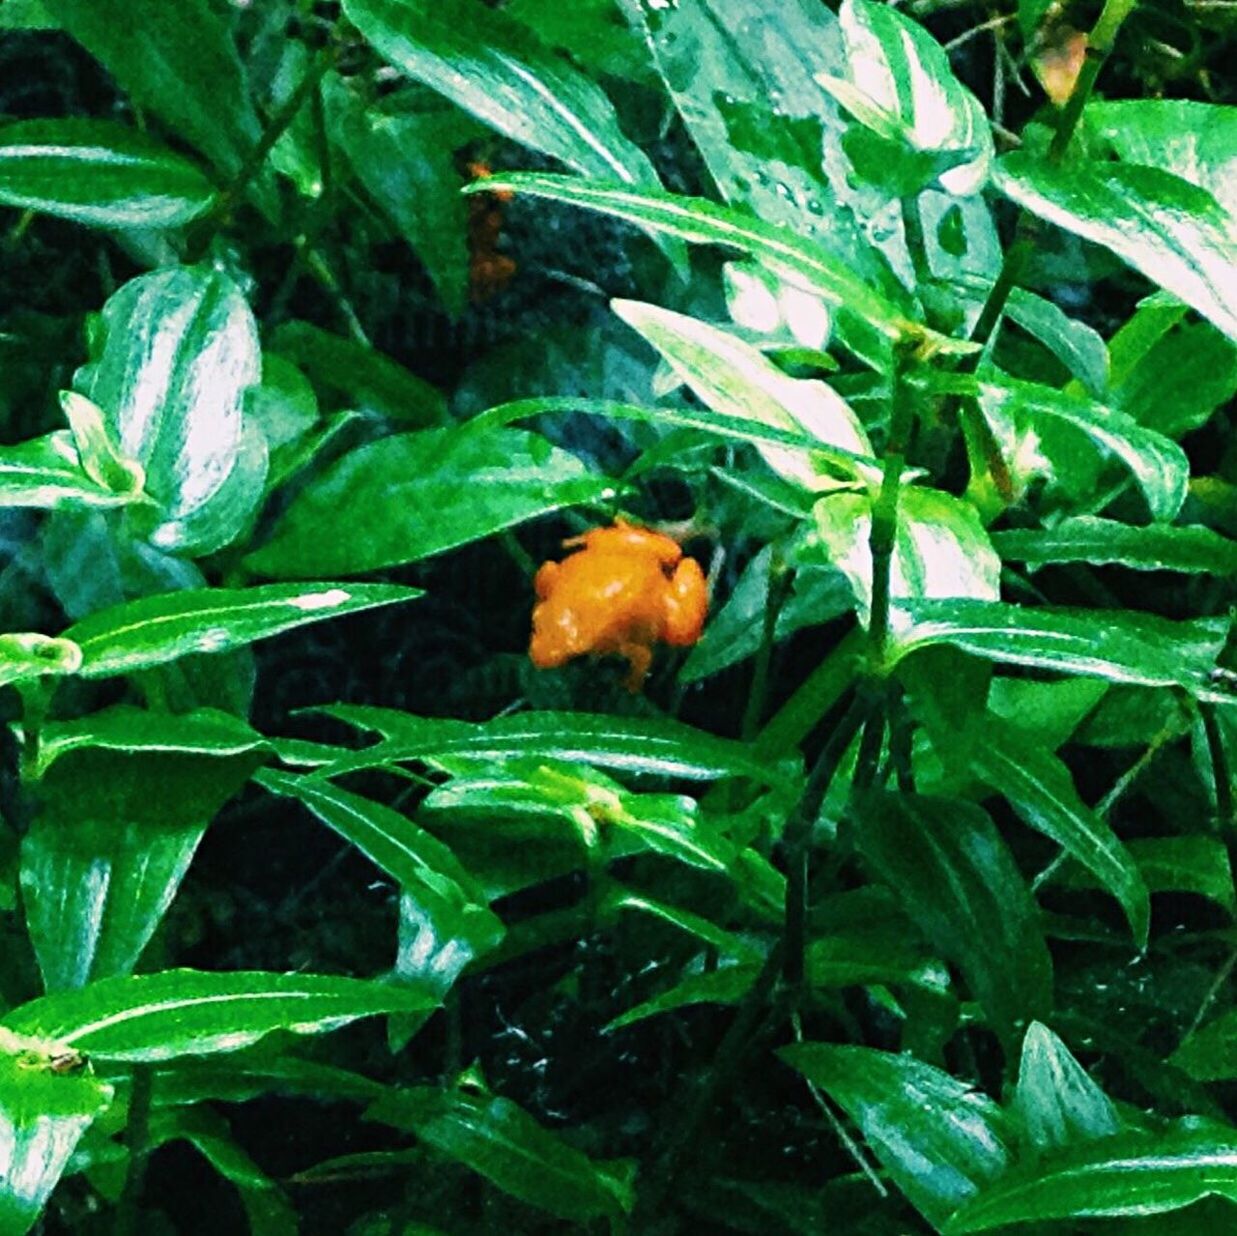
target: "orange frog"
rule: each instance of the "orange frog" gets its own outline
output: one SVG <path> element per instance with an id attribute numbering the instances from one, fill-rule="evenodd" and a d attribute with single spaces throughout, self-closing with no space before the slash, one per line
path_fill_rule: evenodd
<path id="1" fill-rule="evenodd" d="M 617 519 L 612 527 L 598 528 L 563 542 L 564 548 L 584 547 L 560 562 L 546 561 L 539 569 L 533 582 L 538 600 L 533 610 L 530 657 L 538 668 L 556 667 L 577 656 L 615 654 L 628 660 L 630 669 L 625 681 L 629 691 L 639 691 L 652 663 L 652 646 L 658 642 L 689 647 L 700 638 L 708 607 L 707 585 L 699 563 L 684 554 L 679 544 L 668 536 Z"/>

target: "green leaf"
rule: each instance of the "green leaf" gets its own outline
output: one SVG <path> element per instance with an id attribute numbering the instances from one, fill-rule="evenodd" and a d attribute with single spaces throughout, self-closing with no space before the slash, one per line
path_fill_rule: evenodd
<path id="1" fill-rule="evenodd" d="M 1005 310 L 1006 317 L 1042 343 L 1082 385 L 1092 398 L 1102 401 L 1108 393 L 1109 375 L 1109 354 L 1103 338 L 1094 328 L 1067 315 L 1053 302 L 1016 286 L 1011 292 Z"/>
<path id="2" fill-rule="evenodd" d="M 1172 1055 L 1170 1062 L 1198 1081 L 1226 1081 L 1237 1077 L 1237 1009 L 1230 1009 L 1190 1034 Z"/>
<path id="3" fill-rule="evenodd" d="M 1149 893 L 1142 876 L 1130 853 L 1108 824 L 1080 799 L 1067 766 L 1047 748 L 1027 742 L 1014 727 L 990 714 L 983 721 L 982 741 L 975 744 L 970 766 L 977 777 L 1008 801 L 1020 817 L 1056 842 L 1090 872 L 1120 902 L 1139 950 L 1146 949 L 1150 918 Z"/>
<path id="4" fill-rule="evenodd" d="M 243 646 L 306 624 L 383 605 L 414 600 L 421 592 L 394 584 L 266 584 L 242 589 L 195 589 L 144 597 L 90 615 L 64 632 L 64 640 L 74 641 L 81 649 L 80 673 L 87 678 L 131 673 L 169 662 L 191 653 L 218 652 Z"/>
<path id="5" fill-rule="evenodd" d="M 1177 515 L 1185 498 L 1190 477 L 1189 460 L 1181 447 L 1161 433 L 1143 427 L 1128 416 L 1105 405 L 1036 383 L 1023 382 L 1003 377 L 980 380 L 979 391 L 985 416 L 999 420 L 1005 418 L 1032 427 L 1046 420 L 1068 426 L 1086 436 L 1096 447 L 1115 456 L 1130 472 L 1141 489 L 1154 519 L 1170 520 Z"/>
<path id="6" fill-rule="evenodd" d="M 43 0 L 6 0 L 0 11 L 0 29 L 35 30 L 55 30 L 58 24 L 48 11 Z"/>
<path id="7" fill-rule="evenodd" d="M 74 392 L 61 391 L 60 400 L 82 467 L 95 483 L 108 490 L 124 496 L 145 501 L 144 487 L 145 479 L 144 469 L 138 464 L 123 457 L 110 437 L 103 412 L 93 402 Z"/>
<path id="8" fill-rule="evenodd" d="M 921 25 L 896 10 L 864 0 L 844 0 L 839 16 L 845 43 L 847 78 L 818 74 L 815 80 L 878 139 L 882 158 L 871 166 L 864 163 L 856 169 L 873 176 L 888 171 L 892 162 L 917 163 L 923 170 L 890 195 L 909 196 L 937 179 L 945 190 L 963 196 L 974 195 L 986 184 L 993 151 L 990 126 L 978 100 L 957 81 L 944 50 Z M 858 149 L 848 141 L 846 149 L 855 158 Z M 914 160 L 913 156 L 936 155 L 937 159 Z"/>
<path id="9" fill-rule="evenodd" d="M 425 1086 L 390 1092 L 369 1109 L 368 1118 L 414 1132 L 419 1139 L 447 1157 L 467 1166 L 513 1197 L 560 1218 L 582 1224 L 599 1217 L 616 1217 L 630 1210 L 634 1200 L 629 1183 L 617 1169 L 596 1163 L 542 1126 L 516 1104 L 502 1097 Z"/>
<path id="10" fill-rule="evenodd" d="M 210 210 L 216 197 L 212 184 L 193 163 L 136 130 L 109 121 L 68 119 L 23 121 L 0 126 L 0 203 L 106 228 L 173 228 L 185 225 Z"/>
<path id="11" fill-rule="evenodd" d="M 890 573 L 890 598 L 900 607 L 927 598 L 971 597 L 980 600 L 995 600 L 999 593 L 1000 561 L 991 546 L 977 511 L 970 503 L 939 490 L 907 485 L 899 494 L 895 543 Z M 840 493 L 823 497 L 814 507 L 816 541 L 824 558 L 848 578 L 857 602 L 861 623 L 868 624 L 871 601 L 872 575 L 871 530 L 873 499 L 866 494 Z M 895 627 L 900 618 L 895 610 Z"/>
<path id="12" fill-rule="evenodd" d="M 1145 1216 L 1175 1210 L 1212 1195 L 1237 1201 L 1237 1147 L 1228 1129 L 1179 1127 L 1162 1134 L 1125 1134 L 1065 1150 L 1014 1169 L 953 1215 L 941 1229 L 946 1236 L 986 1231 L 1009 1224 L 1093 1217 Z"/>
<path id="13" fill-rule="evenodd" d="M 1159 168 L 1089 160 L 1063 167 L 1018 150 L 999 159 L 994 182 L 1004 194 L 1039 217 L 1105 247 L 1155 283 L 1186 302 L 1233 339 L 1237 339 L 1237 237 L 1231 217 L 1209 192 Z"/>
<path id="14" fill-rule="evenodd" d="M 871 793 L 860 800 L 855 842 L 868 864 L 896 894 L 911 917 L 940 952 L 958 965 L 998 1035 L 1010 1046 L 1032 1020 L 1044 1018 L 1052 1004 L 1052 964 L 1040 927 L 1038 910 L 1008 848 L 989 816 L 979 807 L 966 801 L 923 796 Z"/>
<path id="15" fill-rule="evenodd" d="M 323 770 L 325 775 L 336 775 L 356 767 L 374 767 L 377 762 L 466 756 L 481 761 L 500 761 L 519 757 L 557 759 L 627 772 L 702 780 L 726 776 L 740 776 L 775 784 L 786 779 L 786 769 L 755 758 L 743 745 L 666 718 L 639 718 L 577 712 L 529 712 L 504 715 L 482 723 L 426 717 L 372 706 L 335 704 L 316 711 L 382 735 L 386 742 L 355 753 L 355 760 L 348 756 Z"/>
<path id="16" fill-rule="evenodd" d="M 1083 114 L 1084 132 L 1104 142 L 1125 162 L 1163 169 L 1210 192 L 1233 215 L 1237 219 L 1237 119 L 1231 107 L 1177 99 L 1146 98 L 1134 100 L 1090 100 Z"/>
<path id="17" fill-rule="evenodd" d="M 899 641 L 898 656 L 927 644 L 947 643 L 979 657 L 995 662 L 1146 686 L 1181 686 L 1206 696 L 1211 690 L 1211 676 L 1229 631 L 1227 619 L 1173 621 L 1127 610 L 1080 610 L 1022 606 L 1000 602 L 957 600 L 907 602 L 908 632 Z"/>
<path id="18" fill-rule="evenodd" d="M 831 303 L 851 310 L 893 341 L 906 336 L 928 339 L 934 347 L 944 351 L 965 352 L 973 350 L 972 345 L 947 339 L 911 321 L 901 307 L 855 275 L 852 267 L 819 244 L 797 236 L 736 209 L 722 207 L 703 199 L 648 191 L 639 193 L 620 185 L 608 185 L 572 177 L 527 173 L 497 175 L 486 180 L 486 188 L 512 191 L 577 205 L 651 228 L 655 228 L 693 243 L 723 245 L 757 260 L 786 282 L 817 293 Z"/>
<path id="19" fill-rule="evenodd" d="M 776 428 L 801 431 L 817 439 L 821 446 L 809 456 L 763 445 L 760 450 L 767 463 L 783 477 L 810 490 L 827 490 L 861 481 L 871 487 L 880 484 L 878 465 L 856 466 L 854 456 L 871 457 L 872 446 L 856 414 L 826 383 L 790 378 L 757 349 L 725 331 L 694 318 L 637 301 L 615 300 L 610 307 L 659 352 L 700 401 L 722 417 L 746 417 Z"/>
<path id="20" fill-rule="evenodd" d="M 1057 1035 L 1039 1022 L 1033 1022 L 1028 1028 L 1023 1044 L 1014 1102 L 1014 1106 L 1030 1144 L 1038 1151 L 1058 1149 L 1115 1134 L 1122 1127 L 1113 1104 L 1077 1061 Z"/>
<path id="21" fill-rule="evenodd" d="M 688 974 L 666 990 L 638 1004 L 611 1020 L 604 1028 L 604 1032 L 610 1033 L 662 1013 L 706 1003 L 733 1005 L 738 1003 L 752 987 L 761 969 L 760 963 L 740 962 L 720 966 L 716 969 Z"/>
<path id="22" fill-rule="evenodd" d="M 456 169 L 455 151 L 468 140 L 472 126 L 454 109 L 440 104 L 432 110 L 386 114 L 375 108 L 365 109 L 337 77 L 330 82 L 327 97 L 337 138 L 362 185 L 421 259 L 450 315 L 457 316 L 465 309 L 469 266 L 467 205 L 459 195 L 465 181 Z"/>
<path id="23" fill-rule="evenodd" d="M 384 354 L 367 345 L 332 334 L 307 322 L 293 321 L 281 324 L 272 334 L 267 348 L 295 363 L 317 387 L 338 396 L 349 409 L 370 410 L 397 422 L 418 427 L 440 424 L 447 419 L 446 400 L 438 390 Z"/>
<path id="24" fill-rule="evenodd" d="M 30 772 L 39 812 L 21 844 L 21 881 L 28 928 L 47 990 L 80 987 L 90 979 L 129 973 L 173 900 L 209 820 L 265 757 L 263 738 L 232 715 L 206 710 L 180 715 L 156 714 L 121 705 L 76 721 L 48 723 L 41 732 L 37 759 Z"/>
<path id="25" fill-rule="evenodd" d="M 945 1073 L 906 1054 L 898 1055 L 862 1047 L 806 1042 L 780 1048 L 777 1055 L 823 1090 L 857 1123 L 878 1160 L 913 1205 L 937 1228 L 951 1212 L 1005 1172 L 1010 1158 L 1005 1116 L 991 1099 Z"/>
<path id="26" fill-rule="evenodd" d="M 836 103 L 814 82 L 815 74 L 842 72 L 845 56 L 837 20 L 827 9 L 808 0 L 784 0 L 775 12 L 757 0 L 705 0 L 659 8 L 633 0 L 619 0 L 632 26 L 643 34 L 663 82 L 725 202 L 748 207 L 755 216 L 811 238 L 851 264 L 866 281 L 899 296 L 897 281 L 877 250 L 878 245 L 898 271 L 911 271 L 898 207 L 853 173 L 840 143 L 845 126 Z"/>
<path id="27" fill-rule="evenodd" d="M 77 506 L 103 509 L 119 507 L 146 500 L 144 495 L 130 491 L 119 492 L 101 485 L 86 472 L 68 431 L 57 432 L 12 446 L 0 446 L 0 507 L 28 507 L 48 509 Z"/>
<path id="28" fill-rule="evenodd" d="M 295 498 L 276 527 L 271 540 L 245 559 L 246 568 L 275 578 L 301 578 L 327 573 L 357 574 L 422 559 L 471 542 L 567 506 L 600 502 L 616 492 L 611 479 L 591 473 L 580 459 L 531 432 L 511 429 L 478 435 L 463 428 L 424 431 L 385 438 L 352 451 L 310 482 Z"/>
<path id="29" fill-rule="evenodd" d="M 204 267 L 176 267 L 133 279 L 110 298 L 103 311 L 104 345 L 96 360 L 75 375 L 77 388 L 103 410 L 109 435 L 122 457 L 145 468 L 146 490 L 157 506 L 144 530 L 154 544 L 166 550 L 204 554 L 225 546 L 240 533 L 261 498 L 266 471 L 265 443 L 246 439 L 244 392 L 261 379 L 261 362 L 256 323 L 241 292 L 224 273 Z"/>
<path id="30" fill-rule="evenodd" d="M 1054 562 L 1087 562 L 1099 564 L 1116 564 L 1138 570 L 1168 570 L 1186 573 L 1205 573 L 1225 577 L 1237 574 L 1237 542 L 1202 526 L 1173 526 L 1169 525 L 1133 526 L 1113 520 L 1078 515 L 1044 529 L 1021 529 L 996 532 L 992 538 L 995 549 L 1004 558 L 1023 562 L 1032 567 Z"/>
<path id="31" fill-rule="evenodd" d="M 296 1236 L 298 1226 L 296 1213 L 283 1191 L 257 1165 L 234 1139 L 226 1121 L 218 1114 L 205 1107 L 156 1112 L 149 1125 L 150 1149 L 178 1140 L 186 1141 L 204 1157 L 214 1170 L 236 1188 L 247 1217 L 251 1236 Z"/>
<path id="32" fill-rule="evenodd" d="M 445 844 L 393 809 L 338 788 L 326 781 L 267 770 L 255 779 L 266 789 L 301 800 L 320 820 L 363 853 L 401 885 L 400 942 L 395 974 L 421 981 L 442 998 L 472 958 L 485 955 L 503 941 L 504 925 L 488 908 L 480 891 Z"/>
<path id="33" fill-rule="evenodd" d="M 130 97 L 203 152 L 223 173 L 234 177 L 259 141 L 261 129 L 251 98 L 245 70 L 237 54 L 228 25 L 208 0 L 183 0 L 172 9 L 160 0 L 44 0 L 44 5 L 60 26 L 97 58 Z"/>
<path id="34" fill-rule="evenodd" d="M 489 127 L 519 143 L 558 160 L 586 176 L 613 179 L 628 185 L 658 186 L 657 174 L 645 153 L 623 134 L 612 104 L 598 85 L 542 44 L 533 32 L 501 11 L 480 6 L 473 0 L 344 0 L 344 12 L 376 50 L 409 77 L 430 87 Z M 666 242 L 666 253 L 680 266 L 684 262 L 676 242 Z"/>
<path id="35" fill-rule="evenodd" d="M 0 1232 L 5 1236 L 22 1236 L 33 1227 L 83 1133 L 112 1099 L 112 1089 L 81 1068 L 67 1072 L 54 1072 L 50 1058 L 33 1049 L 22 1051 L 21 1045 L 0 1034 Z"/>
<path id="36" fill-rule="evenodd" d="M 1228 851 L 1218 838 L 1199 835 L 1134 838 L 1126 844 L 1150 893 L 1185 892 L 1208 898 L 1226 910 L 1232 916 L 1237 916 L 1237 896 Z M 1092 887 L 1092 879 L 1084 870 L 1072 865 L 1061 870 L 1055 878 L 1065 888 Z"/>
<path id="37" fill-rule="evenodd" d="M 55 1040 L 101 1061 L 153 1062 L 239 1050 L 278 1030 L 307 1034 L 329 1031 L 365 1016 L 402 1012 L 415 1013 L 434 1007 L 437 999 L 428 990 L 370 980 L 323 975 L 252 972 L 210 972 L 182 969 L 144 975 L 103 979 L 76 990 L 48 995 L 18 1007 L 0 1019 L 0 1025 L 19 1034 Z"/>

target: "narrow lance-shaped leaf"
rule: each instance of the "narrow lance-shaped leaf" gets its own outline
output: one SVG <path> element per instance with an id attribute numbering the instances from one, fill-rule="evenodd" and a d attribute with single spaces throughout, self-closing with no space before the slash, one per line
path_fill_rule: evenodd
<path id="1" fill-rule="evenodd" d="M 191 653 L 216 652 L 244 646 L 305 624 L 419 597 L 420 591 L 392 584 L 270 584 L 241 589 L 195 589 L 144 597 L 90 615 L 64 633 L 63 639 L 74 642 L 81 650 L 80 674 L 88 678 L 130 673 L 169 662 Z"/>
<path id="2" fill-rule="evenodd" d="M 540 1125 L 518 1105 L 502 1097 L 453 1090 L 419 1087 L 390 1093 L 369 1109 L 369 1118 L 415 1132 L 420 1140 L 482 1175 L 499 1188 L 526 1203 L 558 1217 L 580 1223 L 604 1216 L 616 1217 L 631 1209 L 633 1198 L 628 1181 L 611 1166 L 598 1164 Z"/>
<path id="3" fill-rule="evenodd" d="M 0 507 L 27 507 L 51 510 L 66 507 L 114 508 L 148 500 L 145 495 L 132 489 L 117 491 L 101 484 L 86 472 L 68 431 L 57 432 L 12 446 L 0 447 Z"/>
<path id="4" fill-rule="evenodd" d="M 140 132 L 123 125 L 98 120 L 66 119 L 23 121 L 0 126 L 0 204 L 51 214 L 85 224 L 110 228 L 170 228 L 182 226 L 210 210 L 215 198 L 214 186 L 194 164 Z"/>
<path id="5" fill-rule="evenodd" d="M 988 1097 L 943 1072 L 906 1054 L 898 1055 L 863 1047 L 804 1042 L 779 1049 L 781 1058 L 826 1092 L 858 1125 L 881 1164 L 915 1207 L 937 1228 L 962 1203 L 1005 1172 L 1010 1155 L 1007 1145 L 1009 1133 L 1003 1111 Z"/>
<path id="6" fill-rule="evenodd" d="M 719 206 L 704 199 L 635 190 L 571 177 L 527 173 L 497 175 L 484 182 L 488 189 L 504 189 L 577 205 L 645 226 L 656 228 L 693 243 L 716 244 L 735 249 L 764 264 L 788 282 L 816 292 L 834 304 L 850 309 L 893 340 L 908 336 L 924 339 L 939 350 L 970 351 L 973 345 L 947 339 L 910 320 L 906 311 L 856 277 L 847 263 L 819 245 L 756 219 L 744 211 Z"/>
<path id="7" fill-rule="evenodd" d="M 987 1231 L 1019 1223 L 1088 1218 L 1146 1216 L 1180 1209 L 1212 1195 L 1237 1202 L 1237 1141 L 1227 1125 L 1198 1128 L 1180 1127 L 1165 1133 L 1124 1134 L 1068 1148 L 1012 1170 L 956 1212 L 941 1229 L 945 1236 Z"/>
<path id="8" fill-rule="evenodd" d="M 1205 573 L 1223 577 L 1237 575 L 1237 542 L 1206 527 L 1161 525 L 1133 526 L 1114 520 L 1078 515 L 1044 529 L 1016 529 L 993 533 L 993 545 L 1004 558 L 1024 562 L 1030 567 L 1059 562 L 1088 562 L 1098 564 L 1116 564 L 1138 570 L 1168 570 L 1186 573 Z"/>
<path id="9" fill-rule="evenodd" d="M 0 1021 L 0 1026 L 22 1035 L 50 1039 L 100 1060 L 148 1062 L 240 1050 L 278 1029 L 304 1035 L 332 1030 L 362 1017 L 399 1012 L 415 1013 L 435 1006 L 437 998 L 424 988 L 337 976 L 254 972 L 207 972 L 185 969 L 99 980 L 77 990 L 45 996 L 10 1011 Z"/>
<path id="10" fill-rule="evenodd" d="M 557 159 L 585 175 L 612 178 L 627 184 L 658 185 L 657 174 L 645 153 L 622 133 L 613 106 L 599 86 L 565 59 L 547 49 L 532 31 L 499 10 L 479 8 L 469 0 L 345 0 L 344 13 L 379 52 L 413 80 L 419 80 L 503 135 Z M 677 242 L 665 240 L 668 255 L 681 266 L 683 261 Z"/>
<path id="11" fill-rule="evenodd" d="M 324 714 L 382 735 L 385 743 L 355 753 L 356 766 L 373 766 L 375 755 L 386 761 L 467 756 L 482 761 L 527 757 L 573 761 L 627 772 L 700 779 L 731 775 L 776 782 L 787 776 L 786 770 L 758 761 L 740 744 L 666 718 L 623 718 L 594 713 L 545 711 L 510 714 L 479 723 L 426 717 L 374 706 L 338 704 L 318 709 Z M 351 756 L 323 770 L 332 776 L 354 765 Z"/>
<path id="12" fill-rule="evenodd" d="M 1063 167 L 1020 150 L 1005 156 L 998 162 L 994 181 L 1004 194 L 1039 217 L 1107 248 L 1150 279 L 1196 309 L 1232 339 L 1237 339 L 1237 239 L 1231 217 L 1209 192 L 1160 168 L 1087 160 Z"/>

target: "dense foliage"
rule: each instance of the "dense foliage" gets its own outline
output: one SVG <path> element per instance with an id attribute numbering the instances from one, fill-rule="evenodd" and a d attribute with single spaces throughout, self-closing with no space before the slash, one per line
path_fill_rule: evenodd
<path id="1" fill-rule="evenodd" d="M 6 745 L 0 823 L 0 1236 L 55 1232 L 462 1233 L 1184 1233 L 1237 1227 L 1236 663 L 1230 638 L 1237 559 L 1237 17 L 1229 0 L 908 0 L 342 0 L 4 0 L 0 7 L 0 631 Z M 537 564 L 576 549 L 575 566 L 536 574 L 544 617 L 588 613 L 583 635 L 528 653 Z M 617 551 L 626 523 L 660 529 L 634 566 Z"/>

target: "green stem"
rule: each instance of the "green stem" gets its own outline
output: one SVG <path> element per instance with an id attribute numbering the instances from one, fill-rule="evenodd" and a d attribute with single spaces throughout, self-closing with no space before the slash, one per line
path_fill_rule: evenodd
<path id="1" fill-rule="evenodd" d="M 770 552 L 761 640 L 754 664 L 751 684 L 740 733 L 744 742 L 752 742 L 757 738 L 767 696 L 769 676 L 778 617 L 789 593 L 791 577 L 775 550 Z"/>
<path id="2" fill-rule="evenodd" d="M 1215 785 L 1217 820 L 1222 833 L 1231 844 L 1237 837 L 1237 816 L 1234 811 L 1234 799 L 1232 790 L 1231 769 L 1227 752 L 1216 714 L 1214 705 L 1201 702 L 1200 709 Z"/>
<path id="3" fill-rule="evenodd" d="M 334 61 L 336 51 L 331 46 L 320 51 L 291 95 L 273 113 L 259 139 L 233 178 L 223 189 L 210 212 L 202 222 L 196 237 L 189 247 L 190 261 L 197 261 L 201 259 L 220 228 L 261 170 L 274 147 Z"/>
<path id="4" fill-rule="evenodd" d="M 872 567 L 871 603 L 868 636 L 868 668 L 873 674 L 882 675 L 889 634 L 891 569 L 897 534 L 897 514 L 901 483 L 914 417 L 914 406 L 903 359 L 894 373 L 889 434 L 884 456 L 884 469 L 881 488 L 872 509 L 870 540 Z"/>
<path id="5" fill-rule="evenodd" d="M 787 870 L 783 936 L 785 941 L 783 971 L 785 981 L 796 997 L 805 976 L 806 930 L 808 906 L 808 867 L 811 833 L 830 785 L 854 737 L 869 716 L 872 705 L 868 691 L 861 685 L 848 710 L 833 730 L 821 751 L 800 799 L 784 830 L 783 839 Z"/>
<path id="6" fill-rule="evenodd" d="M 153 1085 L 153 1076 L 150 1066 L 137 1064 L 132 1071 L 126 1137 L 129 1158 L 122 1193 L 118 1203 L 114 1230 L 115 1236 L 136 1236 L 138 1230 L 139 1202 L 142 1190 L 148 1151 L 149 1123 Z"/>

